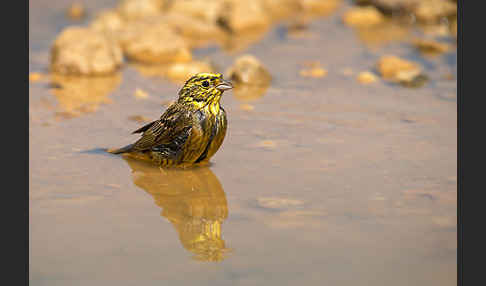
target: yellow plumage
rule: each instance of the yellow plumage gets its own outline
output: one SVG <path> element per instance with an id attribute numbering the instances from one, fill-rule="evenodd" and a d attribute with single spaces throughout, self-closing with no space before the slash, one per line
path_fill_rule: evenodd
<path id="1" fill-rule="evenodd" d="M 214 155 L 221 145 L 225 137 L 227 126 L 226 113 L 220 105 L 220 99 L 224 91 L 232 88 L 231 83 L 224 80 L 221 74 L 199 73 L 188 80 L 179 92 L 179 99 L 170 106 L 159 119 L 140 128 L 132 133 L 142 133 L 142 137 L 134 143 L 119 149 L 108 151 L 115 154 L 127 153 L 137 157 L 147 158 L 163 166 L 179 166 L 183 167 L 198 163 L 205 163 Z"/>

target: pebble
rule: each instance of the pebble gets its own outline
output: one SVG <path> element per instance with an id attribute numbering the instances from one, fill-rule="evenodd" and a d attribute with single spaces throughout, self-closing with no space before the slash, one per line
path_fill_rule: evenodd
<path id="1" fill-rule="evenodd" d="M 413 39 L 412 43 L 419 51 L 425 54 L 439 54 L 447 52 L 450 48 L 449 45 L 432 40 L 424 39 Z"/>
<path id="2" fill-rule="evenodd" d="M 388 56 L 388 55 L 380 58 L 377 65 L 377 68 L 381 75 L 385 80 L 389 80 L 395 82 L 401 83 L 403 85 L 411 87 L 414 86 L 420 86 L 426 79 L 425 75 L 421 74 L 421 67 L 419 64 L 409 61 L 400 58 L 395 56 Z"/>
<path id="3" fill-rule="evenodd" d="M 268 85 L 272 78 L 269 72 L 257 58 L 251 55 L 247 54 L 236 59 L 234 63 L 226 72 L 228 78 L 237 84 L 264 85 Z"/>
<path id="4" fill-rule="evenodd" d="M 343 22 L 349 26 L 354 27 L 368 27 L 383 23 L 385 19 L 383 15 L 375 8 L 371 6 L 365 7 L 356 7 L 349 10 L 343 15 Z"/>
<path id="5" fill-rule="evenodd" d="M 373 83 L 377 81 L 377 76 L 371 72 L 365 71 L 358 74 L 357 79 L 360 83 L 364 84 L 368 84 Z"/>
<path id="6" fill-rule="evenodd" d="M 67 15 L 68 17 L 73 20 L 79 20 L 85 17 L 86 15 L 86 13 L 84 5 L 81 3 L 74 3 L 68 8 Z"/>

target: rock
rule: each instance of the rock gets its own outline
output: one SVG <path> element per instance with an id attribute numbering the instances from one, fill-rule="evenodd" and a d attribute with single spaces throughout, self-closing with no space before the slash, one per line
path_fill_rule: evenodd
<path id="1" fill-rule="evenodd" d="M 73 20 L 79 20 L 85 17 L 86 15 L 85 9 L 83 4 L 81 3 L 74 3 L 68 8 L 67 13 L 68 18 L 72 19 Z"/>
<path id="2" fill-rule="evenodd" d="M 428 55 L 434 55 L 443 53 L 447 52 L 450 48 L 449 45 L 432 40 L 424 39 L 413 39 L 412 44 L 421 52 Z"/>
<path id="3" fill-rule="evenodd" d="M 273 20 L 279 20 L 293 15 L 297 12 L 302 10 L 301 0 L 263 0 L 263 4 L 265 9 Z"/>
<path id="4" fill-rule="evenodd" d="M 309 70 L 307 70 L 305 69 L 300 71 L 300 75 L 304 77 L 311 77 L 316 78 L 325 77 L 327 74 L 327 70 L 324 69 L 319 67 L 316 67 Z"/>
<path id="5" fill-rule="evenodd" d="M 409 26 L 405 25 L 401 25 L 396 23 L 390 22 L 386 22 L 382 24 L 369 27 L 362 27 L 357 29 L 357 33 L 360 40 L 364 42 L 367 46 L 372 47 L 376 47 L 384 45 L 391 43 L 402 41 L 406 41 L 411 30 Z"/>
<path id="6" fill-rule="evenodd" d="M 414 88 L 421 87 L 427 83 L 429 79 L 427 75 L 422 74 L 416 75 L 413 73 L 401 73 L 399 79 L 399 83 L 404 86 L 407 87 Z"/>
<path id="7" fill-rule="evenodd" d="M 365 71 L 358 74 L 357 79 L 360 83 L 364 84 L 368 84 L 373 83 L 377 81 L 377 77 L 373 73 L 366 71 Z"/>
<path id="8" fill-rule="evenodd" d="M 271 19 L 265 10 L 264 3 L 260 0 L 249 0 L 245 1 L 235 0 L 226 0 L 226 5 L 221 14 L 220 23 L 226 28 L 233 32 L 238 33 L 245 31 L 245 30 L 256 29 L 269 26 Z"/>
<path id="9" fill-rule="evenodd" d="M 148 93 L 147 93 L 144 91 L 138 88 L 135 91 L 134 96 L 138 99 L 147 99 L 149 97 Z"/>
<path id="10" fill-rule="evenodd" d="M 412 82 L 414 78 L 421 74 L 421 67 L 416 63 L 404 60 L 395 56 L 384 56 L 378 61 L 377 68 L 381 75 L 384 79 L 396 82 Z"/>
<path id="11" fill-rule="evenodd" d="M 213 67 L 209 63 L 202 61 L 193 61 L 185 63 L 176 63 L 169 66 L 167 73 L 167 75 L 170 79 L 181 82 L 185 81 L 195 74 L 203 72 L 214 72 Z"/>
<path id="12" fill-rule="evenodd" d="M 319 78 L 324 77 L 328 74 L 327 70 L 326 70 L 321 67 L 319 62 L 313 62 L 306 64 L 307 66 L 308 67 L 301 70 L 300 70 L 299 74 L 303 77 L 308 77 Z"/>
<path id="13" fill-rule="evenodd" d="M 356 27 L 368 27 L 376 25 L 382 23 L 385 19 L 383 15 L 375 8 L 371 6 L 366 7 L 359 7 L 353 8 L 347 11 L 343 16 L 343 22 L 349 26 Z"/>
<path id="14" fill-rule="evenodd" d="M 117 10 L 121 16 L 125 19 L 129 21 L 147 18 L 147 17 L 156 16 L 161 14 L 164 8 L 164 0 L 124 0 L 118 5 Z"/>
<path id="15" fill-rule="evenodd" d="M 339 4 L 340 4 L 341 0 L 299 0 L 301 7 L 305 13 L 308 13 L 317 14 L 321 16 L 328 15 L 335 11 Z"/>
<path id="16" fill-rule="evenodd" d="M 106 10 L 98 14 L 95 19 L 91 22 L 90 27 L 96 30 L 105 32 L 114 33 L 120 31 L 125 26 L 125 21 L 122 17 L 116 10 L 114 11 L 110 10 Z"/>
<path id="17" fill-rule="evenodd" d="M 224 32 L 219 26 L 214 23 L 206 21 L 196 18 L 171 12 L 163 16 L 163 20 L 171 27 L 181 35 L 188 41 L 191 46 L 199 46 L 208 42 L 211 42 L 221 37 Z"/>
<path id="18" fill-rule="evenodd" d="M 123 59 L 120 47 L 117 42 L 108 37 L 104 34 L 93 29 L 77 27 L 68 27 L 59 35 L 51 49 L 50 68 L 52 72 L 68 75 L 104 75 L 114 73 L 122 64 Z"/>
<path id="19" fill-rule="evenodd" d="M 418 21 L 425 23 L 437 23 L 441 18 L 451 16 L 457 15 L 457 4 L 451 3 L 450 1 L 442 0 L 424 0 L 419 2 L 414 8 L 414 13 Z"/>
<path id="20" fill-rule="evenodd" d="M 167 23 L 153 19 L 135 24 L 126 28 L 120 35 L 119 40 L 123 50 L 128 59 L 138 62 L 151 64 L 158 63 L 181 62 L 189 62 L 192 58 L 188 43 L 170 27 Z"/>
<path id="21" fill-rule="evenodd" d="M 407 13 L 410 13 L 415 5 L 422 0 L 356 0 L 357 4 L 362 5 L 372 5 L 386 15 L 392 16 L 397 15 L 403 15 Z"/>
<path id="22" fill-rule="evenodd" d="M 306 62 L 303 64 L 305 67 L 304 69 L 300 70 L 299 74 L 304 77 L 309 77 L 318 78 L 326 76 L 328 72 L 319 65 L 321 64 L 317 61 L 312 61 L 310 62 Z"/>
<path id="23" fill-rule="evenodd" d="M 438 23 L 440 24 L 428 24 L 420 25 L 419 27 L 423 33 L 424 35 L 432 37 L 445 37 L 450 36 L 450 28 L 446 25 L 442 23 Z"/>
<path id="24" fill-rule="evenodd" d="M 242 84 L 259 85 L 261 86 L 269 84 L 272 78 L 270 74 L 267 70 L 261 63 L 258 59 L 251 55 L 246 55 L 239 57 L 231 67 L 226 71 L 228 78 L 232 80 L 235 84 Z"/>
<path id="25" fill-rule="evenodd" d="M 214 24 L 218 22 L 225 7 L 225 1 L 221 0 L 214 0 L 210 1 L 206 0 L 187 0 L 183 1 L 173 1 L 168 11 L 175 14 L 184 15 L 208 22 Z"/>

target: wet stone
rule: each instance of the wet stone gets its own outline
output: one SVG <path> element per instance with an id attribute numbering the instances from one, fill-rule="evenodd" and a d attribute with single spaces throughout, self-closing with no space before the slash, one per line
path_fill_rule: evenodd
<path id="1" fill-rule="evenodd" d="M 179 14 L 174 12 L 169 13 L 164 15 L 162 19 L 179 34 L 181 35 L 189 42 L 190 46 L 196 47 L 202 44 L 216 40 L 221 36 L 224 32 L 216 23 L 205 21 L 199 18 L 191 17 L 183 14 Z"/>
<path id="2" fill-rule="evenodd" d="M 450 49 L 449 45 L 432 40 L 424 39 L 413 39 L 412 43 L 418 50 L 424 54 L 430 55 L 434 55 L 441 54 L 446 52 Z"/>
<path id="3" fill-rule="evenodd" d="M 328 15 L 335 11 L 340 3 L 342 1 L 340 0 L 328 0 L 324 1 L 320 0 L 300 0 L 300 5 L 304 12 L 309 13 L 316 14 L 322 16 Z"/>
<path id="4" fill-rule="evenodd" d="M 359 7 L 353 8 L 347 11 L 343 16 L 343 21 L 346 25 L 354 27 L 367 27 L 374 26 L 381 23 L 385 20 L 384 16 L 375 8 L 371 6 L 367 7 Z"/>
<path id="5" fill-rule="evenodd" d="M 307 67 L 299 71 L 299 75 L 303 77 L 306 77 L 319 78 L 327 76 L 328 72 L 327 70 L 321 67 L 319 62 L 313 62 L 311 63 L 305 64 Z"/>
<path id="6" fill-rule="evenodd" d="M 363 41 L 367 46 L 374 47 L 380 46 L 391 43 L 395 43 L 401 41 L 406 41 L 411 31 L 410 27 L 406 25 L 401 25 L 394 22 L 389 21 L 381 24 L 367 27 L 358 27 L 357 32 L 359 39 Z"/>
<path id="7" fill-rule="evenodd" d="M 419 2 L 414 8 L 414 13 L 418 21 L 426 23 L 435 23 L 439 22 L 442 18 L 455 15 L 457 14 L 457 4 L 451 2 L 447 0 L 424 0 Z"/>
<path id="8" fill-rule="evenodd" d="M 364 84 L 368 84 L 373 83 L 377 81 L 377 76 L 371 72 L 365 71 L 358 74 L 357 79 L 360 83 Z"/>
<path id="9" fill-rule="evenodd" d="M 237 84 L 266 85 L 270 84 L 271 79 L 271 75 L 259 60 L 255 57 L 251 55 L 243 55 L 237 59 L 233 65 L 226 72 L 229 78 Z"/>
<path id="10" fill-rule="evenodd" d="M 228 0 L 222 14 L 220 22 L 224 23 L 223 25 L 227 27 L 230 31 L 238 33 L 246 30 L 264 27 L 269 26 L 271 19 L 265 11 L 265 7 L 262 1 L 258 0 L 249 0 L 245 1 L 235 0 Z"/>
<path id="11" fill-rule="evenodd" d="M 122 17 L 117 11 L 108 10 L 102 12 L 98 14 L 92 22 L 91 21 L 90 27 L 96 30 L 110 33 L 114 33 L 120 31 L 125 26 L 125 21 Z"/>
<path id="12" fill-rule="evenodd" d="M 378 62 L 377 68 L 383 78 L 390 81 L 399 83 L 405 86 L 410 87 L 418 87 L 423 85 L 427 81 L 427 77 L 421 73 L 421 67 L 419 64 L 405 60 L 395 56 L 382 56 Z"/>
<path id="13" fill-rule="evenodd" d="M 120 39 L 124 53 L 130 60 L 142 63 L 153 64 L 157 63 L 184 62 L 190 61 L 192 58 L 188 43 L 167 24 L 157 19 L 150 19 L 145 22 L 134 25 L 125 29 Z"/>
<path id="14" fill-rule="evenodd" d="M 171 12 L 175 14 L 186 15 L 196 19 L 206 21 L 211 23 L 216 24 L 221 16 L 221 14 L 225 8 L 225 1 L 219 0 L 208 1 L 206 0 L 188 0 L 184 1 L 170 1 L 172 2 L 167 12 Z"/>
<path id="15" fill-rule="evenodd" d="M 124 0 L 118 5 L 117 10 L 122 17 L 127 20 L 135 20 L 142 19 L 148 17 L 159 15 L 162 13 L 164 1 L 162 0 Z"/>
<path id="16" fill-rule="evenodd" d="M 68 18 L 72 19 L 73 20 L 79 20 L 85 17 L 86 15 L 86 13 L 84 5 L 81 3 L 74 3 L 68 8 L 67 13 Z"/>
<path id="17" fill-rule="evenodd" d="M 356 0 L 357 4 L 364 5 L 371 5 L 379 10 L 383 13 L 390 16 L 395 15 L 402 15 L 410 12 L 417 3 L 423 0 Z"/>
<path id="18" fill-rule="evenodd" d="M 263 4 L 265 7 L 265 9 L 272 18 L 274 20 L 278 20 L 289 16 L 294 14 L 298 11 L 302 10 L 301 0 L 263 0 Z"/>
<path id="19" fill-rule="evenodd" d="M 403 73 L 401 78 L 399 78 L 399 83 L 403 86 L 412 88 L 416 88 L 424 86 L 429 80 L 428 76 L 424 74 L 420 74 L 416 76 L 412 74 L 409 74 L 405 73 L 404 75 Z"/>
<path id="20" fill-rule="evenodd" d="M 50 68 L 52 72 L 68 75 L 105 75 L 114 73 L 122 64 L 123 59 L 120 47 L 116 41 L 114 41 L 102 33 L 92 29 L 77 27 L 70 27 L 63 30 L 54 43 L 51 49 Z"/>

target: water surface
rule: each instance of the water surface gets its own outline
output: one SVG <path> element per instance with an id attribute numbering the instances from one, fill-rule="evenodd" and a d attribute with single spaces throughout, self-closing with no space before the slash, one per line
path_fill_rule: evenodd
<path id="1" fill-rule="evenodd" d="M 212 46 L 195 51 L 196 56 L 210 56 L 224 71 L 239 54 L 250 53 L 261 59 L 274 78 L 270 87 L 259 96 L 245 98 L 233 92 L 226 92 L 221 102 L 228 113 L 229 127 L 223 146 L 213 158 L 211 166 L 189 171 L 169 171 L 95 150 L 125 145 L 139 136 L 128 134 L 142 125 L 129 117 L 139 115 L 152 120 L 159 117 L 168 101 L 174 100 L 180 85 L 164 79 L 147 76 L 130 64 L 117 75 L 101 79 L 59 79 L 63 90 L 45 81 L 29 84 L 30 206 L 29 211 L 30 285 L 380 285 L 456 285 L 456 161 L 457 155 L 456 50 L 434 58 L 424 58 L 400 40 L 372 48 L 357 33 L 340 22 L 340 14 L 347 4 L 332 15 L 312 22 L 303 37 L 288 36 L 284 25 L 275 26 L 246 50 L 228 53 Z M 61 29 L 74 23 L 63 16 L 69 1 L 40 1 L 30 1 L 29 71 L 47 73 L 49 47 Z M 372 69 L 383 54 L 392 54 L 421 62 L 431 81 L 422 88 L 410 89 L 381 81 L 365 87 L 354 79 L 358 72 Z M 319 61 L 329 74 L 322 78 L 302 78 L 298 72 L 307 61 Z M 117 1 L 84 1 L 91 12 L 113 7 Z M 137 99 L 133 94 L 138 87 L 150 95 L 146 100 Z M 241 109 L 242 104 L 252 104 L 253 110 Z M 344 69 L 352 70 L 353 76 L 342 73 Z"/>

